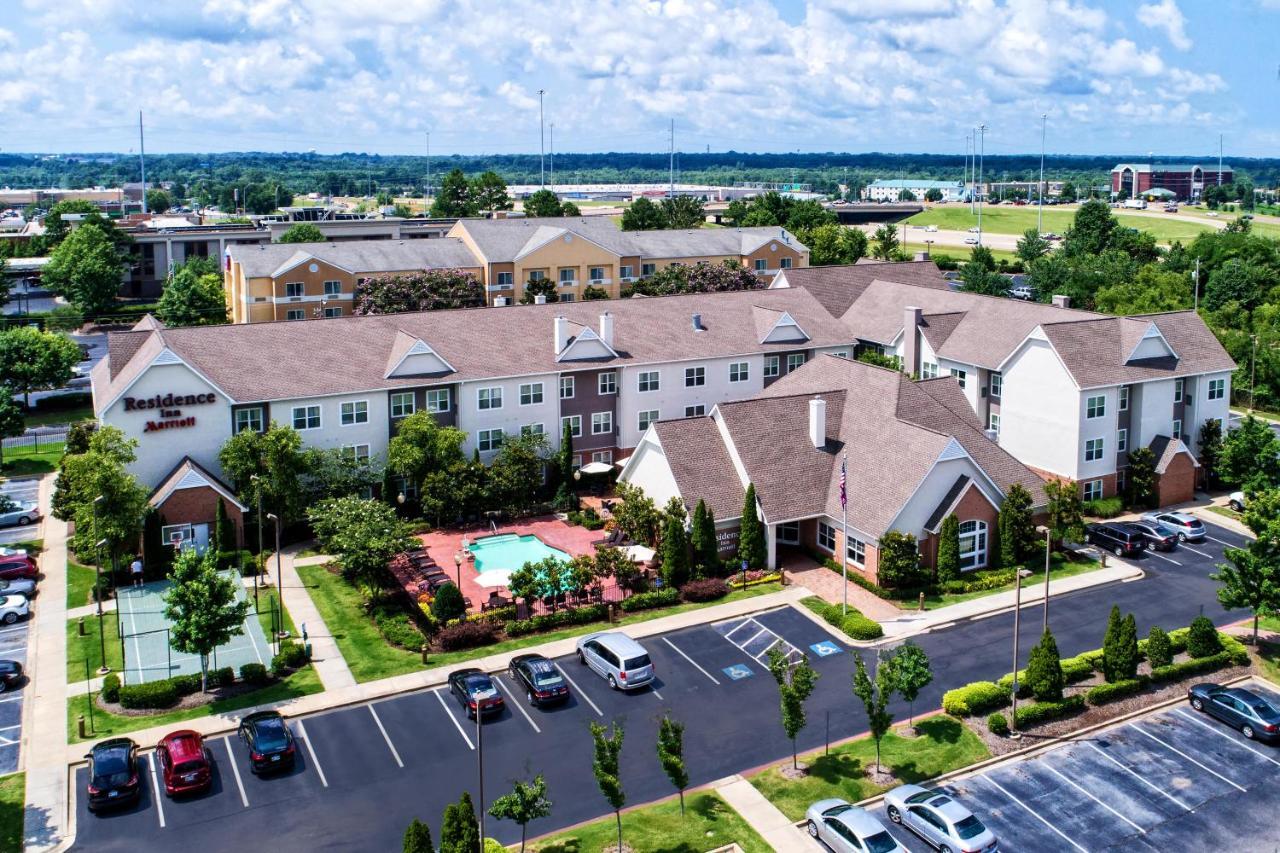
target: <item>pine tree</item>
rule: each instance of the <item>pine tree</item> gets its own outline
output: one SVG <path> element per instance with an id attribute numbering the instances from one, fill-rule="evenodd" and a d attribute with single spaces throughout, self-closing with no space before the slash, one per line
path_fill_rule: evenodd
<path id="1" fill-rule="evenodd" d="M 459 802 L 446 806 L 441 829 L 439 853 L 473 853 L 480 849 L 480 841 L 478 821 L 469 793 L 464 791 Z"/>
<path id="2" fill-rule="evenodd" d="M 960 565 L 959 521 L 955 514 L 950 514 L 944 520 L 940 528 L 937 561 L 937 579 L 941 582 L 954 579 L 959 576 Z"/>
<path id="3" fill-rule="evenodd" d="M 662 539 L 662 574 L 665 585 L 677 589 L 689 581 L 689 546 L 683 522 L 674 516 L 670 516 L 667 520 Z"/>
<path id="4" fill-rule="evenodd" d="M 689 782 L 689 775 L 684 761 L 683 742 L 684 725 L 664 715 L 660 721 L 657 745 L 657 752 L 660 763 L 669 780 L 678 791 L 682 818 L 685 810 L 684 792 Z"/>
<path id="5" fill-rule="evenodd" d="M 747 562 L 748 567 L 763 568 L 767 563 L 767 554 L 763 526 L 757 514 L 756 492 L 753 484 L 749 483 L 746 490 L 740 527 L 738 560 Z"/>
<path id="6" fill-rule="evenodd" d="M 714 515 L 700 498 L 694 510 L 692 519 L 691 542 L 695 562 L 698 568 L 697 576 L 701 577 L 717 575 L 719 566 L 718 548 L 716 539 Z"/>
<path id="7" fill-rule="evenodd" d="M 404 834 L 402 847 L 403 853 L 435 853 L 434 847 L 430 830 L 428 826 L 415 818 L 409 825 Z"/>
<path id="8" fill-rule="evenodd" d="M 999 537 L 999 546 L 1001 550 L 1001 563 L 1004 568 L 1011 568 L 1028 560 L 1038 543 L 1031 511 L 1032 499 L 1030 493 L 1019 484 L 1014 484 L 1009 490 L 1001 506 L 998 519 Z"/>
<path id="9" fill-rule="evenodd" d="M 1133 679 L 1136 675 L 1140 657 L 1137 643 L 1136 622 L 1132 614 L 1122 617 L 1118 607 L 1113 605 L 1109 618 L 1107 631 L 1103 646 L 1103 675 L 1108 683 Z"/>
<path id="10" fill-rule="evenodd" d="M 214 528 L 215 533 L 214 540 L 214 547 L 219 556 L 229 553 L 234 549 L 234 544 L 231 525 L 227 513 L 225 500 L 219 498 L 216 506 Z"/>
<path id="11" fill-rule="evenodd" d="M 1173 656 L 1170 641 L 1167 633 L 1158 626 L 1153 626 L 1149 633 L 1146 648 L 1146 655 L 1152 670 L 1172 664 Z"/>
<path id="12" fill-rule="evenodd" d="M 1025 686 L 1038 701 L 1061 701 L 1066 680 L 1061 666 L 1059 652 L 1053 636 L 1047 629 L 1035 647 L 1031 650 L 1025 675 Z"/>

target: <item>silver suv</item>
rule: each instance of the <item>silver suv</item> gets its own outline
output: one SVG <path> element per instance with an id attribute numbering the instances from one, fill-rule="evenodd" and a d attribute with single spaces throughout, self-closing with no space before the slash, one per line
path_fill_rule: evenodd
<path id="1" fill-rule="evenodd" d="M 649 684 L 655 678 L 655 670 L 645 649 L 630 637 L 620 632 L 601 632 L 583 636 L 577 643 L 577 651 L 580 661 L 606 680 L 612 689 L 631 690 Z"/>

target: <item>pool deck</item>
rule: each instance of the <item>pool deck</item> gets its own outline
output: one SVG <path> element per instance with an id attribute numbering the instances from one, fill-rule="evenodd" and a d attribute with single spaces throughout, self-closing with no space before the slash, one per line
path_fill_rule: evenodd
<path id="1" fill-rule="evenodd" d="M 592 542 L 607 537 L 605 530 L 593 531 L 583 527 L 570 525 L 551 516 L 545 516 L 505 525 L 499 525 L 497 534 L 535 535 L 546 544 L 574 556 L 594 553 Z M 464 537 L 469 541 L 493 535 L 493 531 L 477 528 L 465 530 L 445 530 L 419 535 L 425 549 L 441 568 L 452 577 L 455 573 L 454 555 L 461 552 L 461 544 Z M 492 588 L 482 588 L 474 582 L 477 572 L 472 561 L 464 559 L 461 568 L 461 589 L 465 597 L 470 599 L 476 609 L 489 598 Z"/>

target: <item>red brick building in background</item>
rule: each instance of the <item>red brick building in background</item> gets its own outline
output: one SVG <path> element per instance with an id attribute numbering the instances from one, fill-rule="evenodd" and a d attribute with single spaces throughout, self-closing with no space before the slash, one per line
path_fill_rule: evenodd
<path id="1" fill-rule="evenodd" d="M 1233 169 L 1229 166 L 1185 164 L 1126 163 L 1115 166 L 1111 172 L 1111 190 L 1113 195 L 1135 198 L 1151 190 L 1163 189 L 1173 193 L 1176 199 L 1182 201 L 1193 201 L 1199 199 L 1206 186 L 1233 183 Z"/>

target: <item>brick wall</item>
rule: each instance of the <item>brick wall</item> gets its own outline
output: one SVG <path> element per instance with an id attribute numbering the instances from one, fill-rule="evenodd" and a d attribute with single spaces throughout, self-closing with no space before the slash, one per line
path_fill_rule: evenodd
<path id="1" fill-rule="evenodd" d="M 1162 507 L 1193 500 L 1198 469 L 1186 453 L 1179 453 L 1170 464 L 1164 474 L 1158 477 L 1157 492 L 1159 504 Z"/>
<path id="2" fill-rule="evenodd" d="M 158 508 L 166 525 L 206 523 L 212 525 L 216 517 L 216 505 L 221 495 L 213 489 L 206 486 L 196 488 L 176 489 Z M 235 541 L 243 543 L 243 514 L 231 501 L 225 501 L 227 515 L 233 527 Z"/>

